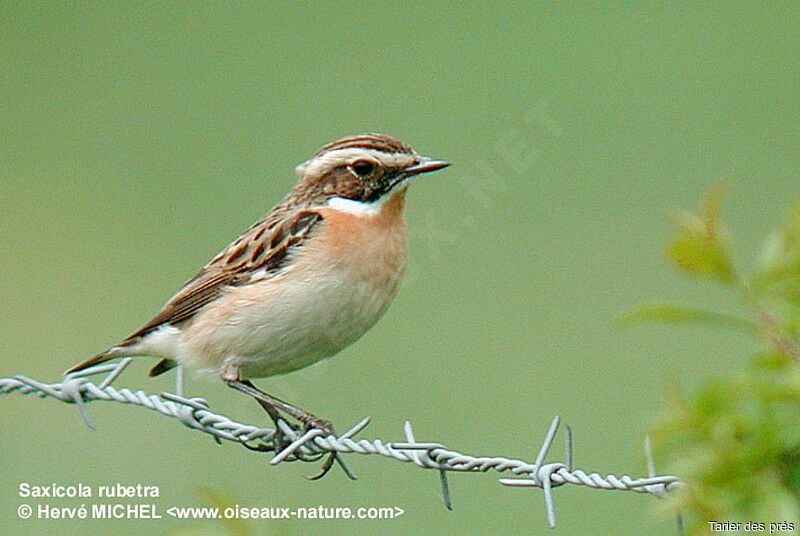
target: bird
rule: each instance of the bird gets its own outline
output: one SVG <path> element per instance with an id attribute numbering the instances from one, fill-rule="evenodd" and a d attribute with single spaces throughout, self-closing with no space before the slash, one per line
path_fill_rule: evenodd
<path id="1" fill-rule="evenodd" d="M 295 168 L 300 180 L 277 205 L 219 253 L 182 286 L 149 322 L 119 343 L 66 371 L 67 375 L 116 358 L 147 356 L 161 358 L 149 373 L 154 377 L 180 365 L 204 375 L 216 376 L 232 388 L 254 397 L 276 423 L 281 411 L 297 419 L 307 427 L 332 432 L 332 423 L 258 389 L 250 380 L 292 372 L 332 356 L 352 344 L 377 323 L 395 297 L 407 264 L 408 236 L 404 212 L 406 191 L 412 178 L 447 167 L 450 163 L 417 154 L 409 145 L 390 135 L 369 133 L 345 137 L 323 146 L 309 159 Z"/>

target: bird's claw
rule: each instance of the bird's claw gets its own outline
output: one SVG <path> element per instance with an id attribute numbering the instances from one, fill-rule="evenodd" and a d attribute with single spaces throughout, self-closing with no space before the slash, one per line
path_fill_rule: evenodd
<path id="1" fill-rule="evenodd" d="M 303 419 L 304 429 L 306 432 L 313 429 L 318 429 L 325 433 L 325 437 L 332 435 L 335 436 L 335 431 L 333 426 L 331 422 L 314 416 L 310 414 L 307 419 Z"/>
<path id="2" fill-rule="evenodd" d="M 305 477 L 307 480 L 312 481 L 318 480 L 325 476 L 331 469 L 336 459 L 337 453 L 332 451 L 327 457 L 323 463 L 321 470 L 318 474 L 310 477 Z"/>

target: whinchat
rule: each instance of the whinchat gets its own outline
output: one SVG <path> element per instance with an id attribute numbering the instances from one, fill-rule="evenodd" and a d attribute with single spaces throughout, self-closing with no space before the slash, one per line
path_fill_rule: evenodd
<path id="1" fill-rule="evenodd" d="M 401 140 L 382 134 L 364 134 L 340 139 L 321 148 L 314 156 L 296 168 L 300 181 L 274 209 L 248 229 L 188 280 L 149 323 L 116 345 L 67 371 L 72 373 L 117 357 L 150 356 L 162 358 L 149 372 L 152 377 L 179 365 L 217 375 L 227 384 L 256 398 L 275 420 L 279 409 L 310 426 L 331 430 L 329 423 L 257 389 L 248 379 L 292 372 L 334 355 L 358 339 L 380 319 L 395 296 L 407 261 L 407 234 L 404 212 L 405 196 L 411 177 L 446 167 L 448 162 L 420 156 Z"/>

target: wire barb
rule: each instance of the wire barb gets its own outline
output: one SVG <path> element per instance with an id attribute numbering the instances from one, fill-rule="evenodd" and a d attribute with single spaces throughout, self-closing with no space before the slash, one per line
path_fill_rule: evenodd
<path id="1" fill-rule="evenodd" d="M 95 401 L 107 401 L 140 406 L 176 419 L 189 428 L 209 434 L 219 442 L 225 440 L 239 443 L 255 451 L 270 451 L 275 453 L 269 463 L 273 465 L 293 461 L 315 462 L 326 455 L 333 455 L 326 464 L 337 462 L 349 478 L 355 480 L 355 476 L 343 459 L 342 454 L 374 455 L 412 464 L 425 469 L 435 469 L 439 474 L 445 508 L 452 509 L 447 472 L 509 472 L 521 478 L 500 478 L 500 484 L 512 487 L 537 487 L 543 490 L 549 527 L 555 527 L 555 510 L 552 489 L 567 484 L 598 489 L 631 491 L 663 498 L 682 484 L 676 476 L 655 475 L 649 438 L 645 439 L 645 450 L 648 462 L 648 477 L 635 479 L 626 475 L 619 477 L 612 474 L 587 473 L 573 467 L 572 431 L 565 425 L 565 462 L 544 463 L 560 425 L 560 417 L 554 417 L 533 463 L 518 459 L 495 456 L 474 456 L 454 451 L 436 442 L 417 442 L 410 422 L 404 422 L 405 442 L 384 442 L 379 439 L 354 439 L 371 421 L 366 417 L 341 435 L 326 435 L 323 430 L 315 429 L 306 430 L 280 419 L 275 423 L 279 430 L 236 422 L 223 415 L 215 413 L 203 398 L 183 396 L 182 377 L 176 386 L 176 393 L 147 394 L 141 390 L 133 392 L 126 388 L 116 389 L 113 385 L 131 360 L 127 358 L 115 364 L 103 364 L 64 376 L 60 382 L 48 384 L 20 375 L 9 378 L 0 378 L 0 394 L 20 393 L 53 398 L 76 405 L 84 421 L 91 428 L 95 427 L 88 414 L 87 403 Z M 96 385 L 88 377 L 104 373 L 108 375 Z M 323 474 L 330 466 L 324 465 Z"/>

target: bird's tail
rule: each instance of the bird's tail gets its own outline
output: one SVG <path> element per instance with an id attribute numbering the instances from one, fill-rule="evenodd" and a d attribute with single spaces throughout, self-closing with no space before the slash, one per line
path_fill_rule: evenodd
<path id="1" fill-rule="evenodd" d="M 114 346 L 75 366 L 66 371 L 65 374 L 75 373 L 90 367 L 101 364 L 115 358 L 136 355 L 135 352 L 131 352 L 130 344 L 123 343 L 119 345 Z"/>
<path id="2" fill-rule="evenodd" d="M 168 371 L 177 366 L 177 364 L 174 360 L 166 358 L 162 358 L 155 366 L 153 366 L 149 372 L 149 377 L 155 377 Z"/>

